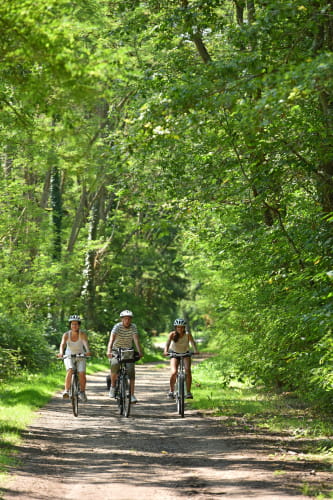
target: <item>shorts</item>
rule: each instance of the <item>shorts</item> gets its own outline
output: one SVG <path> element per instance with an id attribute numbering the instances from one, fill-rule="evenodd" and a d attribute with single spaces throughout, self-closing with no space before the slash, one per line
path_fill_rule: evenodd
<path id="1" fill-rule="evenodd" d="M 114 357 L 113 356 L 110 360 L 111 373 L 118 373 L 120 368 L 118 359 Z M 135 379 L 135 363 L 133 362 L 129 363 L 127 363 L 127 367 L 128 375 L 130 379 Z"/>
<path id="2" fill-rule="evenodd" d="M 85 372 L 86 370 L 86 359 L 84 358 L 81 358 L 77 359 L 77 368 L 78 372 Z M 70 358 L 65 358 L 64 360 L 64 364 L 67 371 L 70 369 L 73 369 L 73 360 Z"/>

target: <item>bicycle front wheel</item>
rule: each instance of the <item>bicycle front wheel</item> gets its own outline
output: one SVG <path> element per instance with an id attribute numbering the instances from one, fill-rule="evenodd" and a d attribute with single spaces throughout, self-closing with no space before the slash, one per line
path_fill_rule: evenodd
<path id="1" fill-rule="evenodd" d="M 117 381 L 117 391 L 116 389 L 117 398 L 119 413 L 121 415 L 123 415 L 124 409 L 124 405 L 122 387 L 122 377 L 120 374 L 119 377 Z"/>
<path id="2" fill-rule="evenodd" d="M 79 386 L 78 378 L 76 374 L 72 374 L 71 387 L 71 397 L 73 413 L 76 418 L 78 416 L 78 412 Z"/>
<path id="3" fill-rule="evenodd" d="M 185 406 L 184 402 L 185 392 L 184 388 L 185 384 L 185 377 L 183 373 L 180 373 L 178 376 L 177 383 L 178 387 L 177 388 L 177 408 L 178 412 L 181 417 L 184 417 L 184 406 Z"/>
<path id="4" fill-rule="evenodd" d="M 122 379 L 122 383 L 123 403 L 123 412 L 125 417 L 129 417 L 130 413 L 131 402 L 130 387 L 129 381 L 127 377 L 126 376 Z"/>

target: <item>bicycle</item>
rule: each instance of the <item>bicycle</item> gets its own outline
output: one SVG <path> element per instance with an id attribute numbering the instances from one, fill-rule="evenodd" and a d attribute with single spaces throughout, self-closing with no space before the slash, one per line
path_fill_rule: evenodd
<path id="1" fill-rule="evenodd" d="M 185 392 L 186 378 L 184 362 L 184 357 L 191 357 L 194 353 L 189 351 L 190 352 L 182 353 L 170 352 L 168 357 L 179 359 L 179 362 L 175 387 L 176 389 L 175 394 L 175 398 L 177 409 L 177 411 L 181 417 L 184 417 L 185 403 Z"/>
<path id="2" fill-rule="evenodd" d="M 70 390 L 70 397 L 72 405 L 73 413 L 74 417 L 78 417 L 78 407 L 80 388 L 79 377 L 77 367 L 77 362 L 79 358 L 89 358 L 84 354 L 68 354 L 58 359 L 64 359 L 68 358 L 72 359 L 73 363 L 72 375 L 71 379 Z"/>
<path id="3" fill-rule="evenodd" d="M 135 352 L 133 348 L 127 349 L 123 348 L 113 349 L 114 355 L 117 359 L 119 363 L 119 370 L 116 384 L 115 397 L 117 401 L 120 415 L 124 415 L 125 417 L 129 417 L 130 413 L 131 405 L 131 401 L 130 384 L 127 367 L 127 363 L 133 363 L 139 359 L 139 355 Z"/>

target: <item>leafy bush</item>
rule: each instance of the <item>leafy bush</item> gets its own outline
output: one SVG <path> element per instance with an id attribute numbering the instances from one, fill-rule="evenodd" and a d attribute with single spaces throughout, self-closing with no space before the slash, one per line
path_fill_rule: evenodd
<path id="1" fill-rule="evenodd" d="M 0 383 L 7 379 L 18 374 L 20 370 L 20 364 L 21 358 L 19 350 L 16 351 L 12 349 L 7 349 L 0 347 Z"/>
<path id="2" fill-rule="evenodd" d="M 9 319 L 4 317 L 0 317 L 0 341 L 1 357 L 6 358 L 6 353 L 8 360 L 3 362 L 7 367 L 4 372 L 8 374 L 19 367 L 31 370 L 39 370 L 46 366 L 54 356 L 54 354 L 47 341 L 44 334 L 44 327 L 40 324 L 29 324 L 23 321 L 23 318 L 19 319 Z"/>

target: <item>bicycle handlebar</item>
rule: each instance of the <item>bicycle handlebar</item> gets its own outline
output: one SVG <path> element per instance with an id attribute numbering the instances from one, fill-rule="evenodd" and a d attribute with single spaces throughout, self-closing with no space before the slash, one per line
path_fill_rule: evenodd
<path id="1" fill-rule="evenodd" d="M 84 354 L 67 354 L 66 356 L 66 354 L 60 357 L 57 358 L 61 360 L 68 358 L 89 358 L 92 356 L 88 356 Z"/>
<path id="2" fill-rule="evenodd" d="M 168 351 L 168 356 L 171 358 L 178 358 L 191 357 L 194 353 L 191 351 L 189 351 L 185 353 L 169 352 Z"/>

